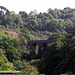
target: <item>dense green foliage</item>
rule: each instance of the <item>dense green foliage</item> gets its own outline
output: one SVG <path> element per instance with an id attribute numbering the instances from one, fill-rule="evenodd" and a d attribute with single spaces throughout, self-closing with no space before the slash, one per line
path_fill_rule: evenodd
<path id="1" fill-rule="evenodd" d="M 0 72 L 1 70 L 5 70 L 10 71 L 8 70 L 12 71 L 13 70 L 14 72 L 15 68 L 14 66 L 13 63 L 10 63 L 7 58 L 4 54 L 4 50 L 0 49 Z"/>
<path id="2" fill-rule="evenodd" d="M 25 27 L 30 30 L 31 34 L 33 34 L 33 35 L 41 38 L 43 37 L 47 37 L 47 38 L 53 34 L 53 35 L 58 32 L 62 32 L 60 33 L 63 34 L 65 36 L 66 34 L 73 34 L 75 33 L 74 28 L 75 30 L 75 20 L 74 22 L 75 18 L 75 9 L 74 9 L 67 7 L 62 10 L 58 9 L 55 9 L 53 10 L 49 8 L 48 11 L 48 12 L 41 13 L 41 12 L 37 14 L 37 11 L 36 10 L 32 11 L 28 14 L 24 11 L 20 11 L 19 14 L 15 14 L 14 12 L 9 12 L 11 11 L 8 12 L 6 8 L 6 11 L 4 6 L 3 8 L 1 5 L 0 10 L 1 8 L 0 15 L 0 25 L 3 29 L 5 27 L 6 28 L 16 29 L 20 29 Z M 5 14 L 4 10 L 5 11 L 7 12 Z M 71 38 L 74 36 L 69 37 Z M 2 27 L 3 25 L 4 27 Z M 69 36 L 71 35 L 67 35 Z"/>
<path id="3" fill-rule="evenodd" d="M 65 42 L 63 43 L 59 40 L 57 40 L 57 41 L 51 44 L 48 44 L 45 52 L 45 55 L 42 61 L 43 63 L 40 70 L 48 75 L 51 74 L 49 75 L 53 74 L 51 75 L 56 74 L 70 73 L 73 73 L 74 75 L 75 71 L 75 45 L 74 47 L 75 43 L 74 44 L 70 44 Z"/>
<path id="4" fill-rule="evenodd" d="M 5 61 L 6 61 L 6 60 L 10 62 L 6 63 L 7 65 L 10 64 L 11 61 L 14 65 L 16 67 L 15 69 L 21 69 L 24 66 L 22 65 L 23 64 L 22 61 L 24 61 L 25 60 L 25 63 L 26 63 L 26 61 L 30 60 L 30 52 L 29 51 L 26 51 L 27 43 L 26 40 L 28 39 L 26 37 L 31 38 L 29 37 L 24 34 L 25 35 L 24 38 L 21 38 L 23 35 L 20 34 L 18 37 L 13 37 L 13 36 L 9 35 L 7 33 L 4 32 L 0 32 L 0 54 L 1 56 L 0 57 L 1 59 L 0 60 L 3 60 L 2 63 Z M 0 65 L 2 65 L 0 61 Z M 3 54 L 3 52 L 6 52 Z M 4 70 L 7 70 L 7 69 L 4 69 Z M 21 65 L 20 67 L 19 65 Z M 4 57 L 4 56 L 6 56 Z M 20 36 L 21 35 L 21 36 Z M 25 36 L 26 36 L 26 37 Z M 5 59 L 5 60 L 4 59 Z M 12 66 L 12 65 L 11 65 Z M 18 66 L 17 66 L 18 65 Z M 13 69 L 12 70 L 13 70 Z"/>
<path id="5" fill-rule="evenodd" d="M 36 10 L 32 11 L 28 14 L 24 11 L 20 11 L 18 14 L 14 14 L 16 13 L 10 11 L 6 8 L 2 6 L 0 6 L 0 71 L 2 70 L 6 70 L 10 71 L 10 70 L 14 71 L 15 70 L 19 70 L 23 69 L 25 73 L 26 72 L 28 68 L 30 70 L 28 66 L 29 66 L 34 69 L 31 70 L 31 71 L 35 69 L 35 72 L 38 72 L 36 67 L 30 66 L 32 65 L 37 66 L 39 68 L 39 72 L 42 73 L 44 73 L 48 75 L 52 74 L 69 73 L 75 73 L 75 43 L 71 44 L 65 42 L 63 43 L 59 40 L 58 40 L 55 42 L 47 45 L 47 47 L 45 51 L 44 57 L 40 60 L 40 59 L 35 60 L 31 59 L 30 52 L 31 52 L 30 48 L 27 48 L 27 40 L 44 39 L 54 39 L 59 38 L 61 39 L 68 38 L 72 39 L 75 38 L 75 9 L 74 9 L 67 7 L 62 10 L 58 9 L 51 10 L 49 7 L 48 12 L 41 13 L 41 12 L 37 14 L 37 12 Z M 13 34 L 10 35 L 7 31 L 7 30 L 12 31 L 10 30 L 15 31 L 16 29 L 16 34 L 18 30 L 18 34 L 17 36 L 13 36 Z M 36 46 L 36 57 L 38 53 L 38 46 Z M 25 67 L 26 65 L 27 67 L 27 68 Z M 29 70 L 28 72 L 30 72 Z"/>

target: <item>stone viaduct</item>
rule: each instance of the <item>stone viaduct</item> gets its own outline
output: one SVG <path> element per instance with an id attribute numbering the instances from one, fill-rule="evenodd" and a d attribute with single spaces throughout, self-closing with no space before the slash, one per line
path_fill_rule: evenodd
<path id="1" fill-rule="evenodd" d="M 48 40 L 34 40 L 28 41 L 28 46 L 31 50 L 31 58 L 34 59 L 40 58 L 41 59 L 43 57 L 45 49 L 47 44 L 52 43 L 56 41 L 56 39 L 50 39 Z M 75 39 L 61 39 L 61 43 L 62 42 L 72 43 L 75 42 Z M 36 49 L 36 45 L 38 45 L 38 55 L 36 57 L 36 52 L 35 54 Z"/>

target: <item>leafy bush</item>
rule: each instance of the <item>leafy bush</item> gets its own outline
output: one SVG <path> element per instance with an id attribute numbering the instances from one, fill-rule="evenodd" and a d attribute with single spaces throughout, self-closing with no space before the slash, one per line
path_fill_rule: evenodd
<path id="1" fill-rule="evenodd" d="M 31 74 L 35 75 L 39 74 L 38 69 L 36 67 L 29 65 L 25 65 L 25 67 L 26 68 L 22 69 L 22 73 L 27 74 Z"/>

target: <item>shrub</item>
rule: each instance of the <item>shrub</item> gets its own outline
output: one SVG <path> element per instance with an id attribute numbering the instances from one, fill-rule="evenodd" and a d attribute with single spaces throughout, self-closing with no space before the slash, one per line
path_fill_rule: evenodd
<path id="1" fill-rule="evenodd" d="M 25 67 L 26 68 L 22 69 L 22 73 L 27 74 L 29 74 L 38 75 L 39 73 L 37 68 L 33 66 L 29 65 L 25 65 Z"/>

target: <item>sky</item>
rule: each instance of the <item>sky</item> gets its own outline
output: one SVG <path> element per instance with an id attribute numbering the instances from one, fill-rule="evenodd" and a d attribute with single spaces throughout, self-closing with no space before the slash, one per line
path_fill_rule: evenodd
<path id="1" fill-rule="evenodd" d="M 14 11 L 15 13 L 19 13 L 19 11 L 26 11 L 28 13 L 31 11 L 37 10 L 37 12 L 48 12 L 46 11 L 50 8 L 53 9 L 57 8 L 58 9 L 64 9 L 66 7 L 75 8 L 75 0 L 0 0 L 0 6 L 4 6 L 5 7 L 10 11 Z"/>

